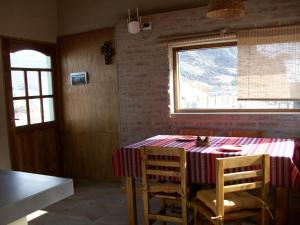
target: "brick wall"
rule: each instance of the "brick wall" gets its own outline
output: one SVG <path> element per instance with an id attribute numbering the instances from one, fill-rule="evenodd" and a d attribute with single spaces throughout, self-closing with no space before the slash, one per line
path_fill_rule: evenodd
<path id="1" fill-rule="evenodd" d="M 236 128 L 243 129 L 260 129 L 265 130 L 268 136 L 294 137 L 300 137 L 300 115 L 294 114 L 222 114 L 170 115 L 169 77 L 168 52 L 167 46 L 159 44 L 158 38 L 166 36 L 180 35 L 207 32 L 227 27 L 237 29 L 241 28 L 273 26 L 300 23 L 300 0 L 247 0 L 246 5 L 247 15 L 243 18 L 231 21 L 215 21 L 205 18 L 205 8 L 197 8 L 145 16 L 144 21 L 150 21 L 154 24 L 152 30 L 133 35 L 128 33 L 125 20 L 119 22 L 116 27 L 116 36 L 119 91 L 120 117 L 120 144 L 125 145 L 158 134 L 165 134 L 176 133 L 179 127 L 201 127 L 215 129 L 219 135 L 225 134 L 227 130 Z"/>

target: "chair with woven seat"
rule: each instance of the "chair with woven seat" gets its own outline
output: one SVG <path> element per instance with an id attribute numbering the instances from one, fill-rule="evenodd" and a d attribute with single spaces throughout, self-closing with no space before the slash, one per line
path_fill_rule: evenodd
<path id="1" fill-rule="evenodd" d="M 187 180 L 186 153 L 184 149 L 180 148 L 174 148 L 145 146 L 141 151 L 142 177 L 144 212 L 144 224 L 147 225 L 151 224 L 156 221 L 161 221 L 161 224 L 165 224 L 168 222 L 173 222 L 186 225 L 188 224 L 187 205 Z M 166 200 L 176 201 L 180 201 L 181 211 L 181 216 L 167 215 L 167 207 Z M 161 202 L 161 207 L 160 212 L 156 213 L 150 212 L 150 205 L 149 200 L 153 197 L 159 198 Z M 153 180 L 153 176 L 160 176 L 165 182 Z"/>
<path id="2" fill-rule="evenodd" d="M 261 225 L 266 225 L 268 220 L 267 214 L 268 212 L 272 218 L 272 215 L 267 204 L 270 179 L 270 159 L 269 155 L 257 155 L 253 156 L 241 156 L 216 159 L 216 189 L 197 191 L 197 199 L 195 203 L 195 224 L 199 225 L 201 221 L 198 215 L 204 215 L 211 223 L 218 225 L 223 225 L 224 221 L 233 220 L 239 221 L 241 219 L 254 216 L 260 218 L 261 218 Z M 256 189 L 260 189 L 260 197 L 246 191 Z M 242 167 L 242 172 L 232 172 L 234 169 Z"/>
<path id="3" fill-rule="evenodd" d="M 264 131 L 258 130 L 232 130 L 228 132 L 228 136 L 231 137 L 264 137 L 265 135 Z"/>
<path id="4" fill-rule="evenodd" d="M 208 129 L 192 128 L 182 128 L 179 130 L 179 134 L 181 135 L 185 135 L 202 136 L 213 136 L 214 134 L 213 130 Z"/>

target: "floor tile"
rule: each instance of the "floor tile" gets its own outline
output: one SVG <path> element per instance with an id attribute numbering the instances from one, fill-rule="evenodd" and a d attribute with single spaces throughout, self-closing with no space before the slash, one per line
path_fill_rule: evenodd
<path id="1" fill-rule="evenodd" d="M 90 220 L 78 217 L 73 217 L 55 213 L 50 212 L 48 213 L 43 215 L 33 220 L 28 223 L 30 225 L 90 225 L 92 221 L 90 221 Z"/>
<path id="2" fill-rule="evenodd" d="M 29 225 L 128 225 L 127 204 L 126 195 L 120 191 L 120 184 L 108 184 L 86 181 L 78 181 L 74 183 L 75 191 L 75 195 L 50 206 L 45 209 L 48 213 L 41 216 L 29 222 Z M 298 216 L 300 212 L 299 201 L 296 197 L 292 197 L 289 215 L 290 220 L 288 225 L 294 225 L 298 224 Z M 137 198 L 137 217 L 139 225 L 143 225 L 143 203 L 140 195 Z M 159 201 L 155 200 L 151 200 L 151 208 L 157 211 L 159 208 Z M 253 223 L 245 221 L 242 225 L 253 225 Z"/>

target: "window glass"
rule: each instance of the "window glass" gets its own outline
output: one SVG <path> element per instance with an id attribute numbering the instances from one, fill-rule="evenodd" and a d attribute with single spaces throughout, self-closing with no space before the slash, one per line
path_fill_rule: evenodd
<path id="1" fill-rule="evenodd" d="M 26 100 L 14 100 L 13 103 L 14 108 L 15 124 L 17 127 L 20 126 L 27 125 L 28 123 L 27 117 Z"/>
<path id="2" fill-rule="evenodd" d="M 39 98 L 37 99 L 29 99 L 29 103 L 30 119 L 30 124 L 34 124 L 43 122 L 42 121 L 41 114 L 41 103 Z"/>
<path id="3" fill-rule="evenodd" d="M 240 98 L 241 94 L 248 94 L 244 91 L 258 90 L 259 87 L 262 90 L 269 90 L 270 85 L 276 81 L 270 77 L 267 81 L 261 80 L 264 76 L 257 80 L 256 85 L 252 81 L 251 86 L 245 85 L 249 79 L 239 74 L 238 65 L 238 55 L 243 54 L 239 52 L 238 47 L 234 46 L 221 46 L 217 47 L 180 50 L 177 51 L 175 63 L 177 62 L 178 74 L 174 76 L 177 80 L 176 84 L 177 100 L 179 103 L 178 109 L 182 110 L 197 109 L 201 110 L 244 109 L 300 109 L 300 101 L 296 99 L 273 99 L 269 98 L 251 99 Z M 299 83 L 298 73 L 293 72 L 292 74 L 288 71 L 299 71 L 299 63 L 294 58 L 293 65 L 286 63 L 286 69 L 287 73 L 286 80 L 291 85 L 291 80 Z M 272 52 L 264 57 L 274 57 Z M 254 77 L 256 73 L 252 72 L 250 76 Z M 281 52 L 277 50 L 277 55 Z M 290 90 L 295 90 L 290 86 Z M 291 55 L 287 58 L 290 59 Z M 262 46 L 257 46 L 261 48 Z"/>
<path id="4" fill-rule="evenodd" d="M 237 46 L 227 46 L 229 47 L 211 48 L 203 48 L 201 49 L 178 51 L 178 76 L 179 82 L 178 86 L 179 90 L 179 100 L 181 109 L 190 109 L 199 108 L 206 109 L 229 108 L 234 108 L 237 102 Z"/>
<path id="5" fill-rule="evenodd" d="M 50 69 L 51 67 L 51 57 L 37 51 L 31 50 L 22 50 L 14 53 L 10 53 L 10 57 L 11 67 L 24 68 L 41 68 Z"/>
<path id="6" fill-rule="evenodd" d="M 36 124 L 40 124 L 44 122 L 50 122 L 55 120 L 54 109 L 53 76 L 51 65 L 51 57 L 44 54 L 38 51 L 32 50 L 21 50 L 10 54 L 10 64 L 12 96 L 13 106 L 14 110 L 15 124 L 16 127 L 20 126 Z"/>
<path id="7" fill-rule="evenodd" d="M 28 95 L 31 96 L 38 96 L 40 94 L 39 85 L 39 76 L 37 71 L 28 71 L 27 74 L 27 79 L 28 91 Z"/>
<path id="8" fill-rule="evenodd" d="M 54 105 L 53 98 L 43 98 L 43 102 L 44 118 L 44 122 L 47 122 L 54 121 L 55 117 L 54 116 Z"/>
<path id="9" fill-rule="evenodd" d="M 53 94 L 52 85 L 52 73 L 50 72 L 43 72 L 45 71 L 41 72 L 42 91 L 42 95 L 51 95 Z"/>
<path id="10" fill-rule="evenodd" d="M 26 95 L 25 89 L 25 85 L 24 72 L 22 71 L 16 71 L 12 70 L 11 73 L 11 79 L 12 87 L 13 97 L 22 97 Z"/>

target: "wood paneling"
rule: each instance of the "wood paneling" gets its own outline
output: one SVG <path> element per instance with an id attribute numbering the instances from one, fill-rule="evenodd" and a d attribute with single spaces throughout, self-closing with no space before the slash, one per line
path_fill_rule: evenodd
<path id="1" fill-rule="evenodd" d="M 61 173 L 62 167 L 60 161 L 61 157 L 60 152 L 61 151 L 59 142 L 59 138 L 56 126 L 49 126 L 45 129 L 46 128 L 28 130 L 25 132 L 18 132 L 14 137 L 14 144 L 13 142 L 14 150 L 14 154 L 12 154 L 13 160 L 14 170 L 44 174 L 55 175 L 62 175 Z"/>
<path id="2" fill-rule="evenodd" d="M 113 181 L 111 158 L 113 152 L 118 146 L 118 112 L 117 81 L 116 66 L 114 62 L 110 65 L 105 65 L 104 61 L 104 57 L 101 53 L 101 47 L 105 41 L 111 40 L 114 44 L 113 29 L 105 29 L 103 30 L 93 31 L 59 38 L 59 47 L 61 66 L 63 109 L 63 134 L 64 154 L 65 170 L 66 174 L 75 178 L 89 179 L 105 181 Z M 88 72 L 88 78 L 89 82 L 87 85 L 71 86 L 69 79 L 69 74 L 73 72 L 79 72 L 84 71 Z"/>

